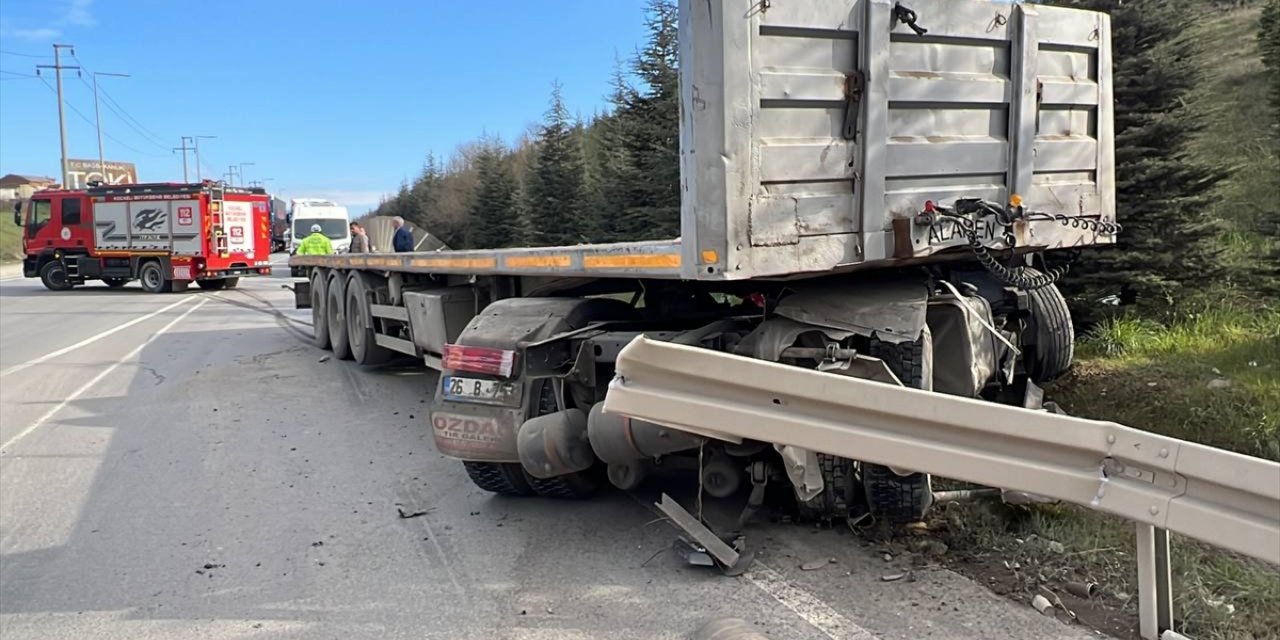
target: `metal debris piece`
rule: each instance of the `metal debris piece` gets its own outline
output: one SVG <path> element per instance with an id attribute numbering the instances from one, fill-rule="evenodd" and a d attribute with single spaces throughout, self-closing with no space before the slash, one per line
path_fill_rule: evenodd
<path id="1" fill-rule="evenodd" d="M 327 355 L 325 355 L 318 359 L 318 363 L 323 363 L 328 362 L 331 358 L 331 356 Z"/>
<path id="2" fill-rule="evenodd" d="M 828 565 L 828 561 L 823 559 L 816 560 L 811 560 L 800 565 L 800 569 L 804 571 L 811 571 L 823 568 Z"/>
<path id="3" fill-rule="evenodd" d="M 407 519 L 420 517 L 428 514 L 430 510 L 426 510 L 407 512 L 401 506 L 397 505 L 397 510 L 398 514 L 401 519 Z"/>
<path id="4" fill-rule="evenodd" d="M 754 554 L 744 551 L 746 539 L 740 536 L 734 539 L 735 546 L 731 546 L 688 512 L 668 495 L 663 492 L 660 502 L 656 504 L 659 510 L 666 515 L 682 530 L 692 538 L 707 553 L 711 555 L 725 574 L 731 576 L 742 575 L 754 560 Z"/>
<path id="5" fill-rule="evenodd" d="M 1073 595 L 1082 598 L 1089 599 L 1096 595 L 1098 587 L 1097 583 L 1089 582 L 1084 582 L 1074 581 L 1066 584 L 1066 590 Z"/>
<path id="6" fill-rule="evenodd" d="M 881 580 L 885 582 L 892 582 L 896 581 L 901 580 L 906 577 L 906 573 L 893 573 L 889 574 L 881 575 Z"/>
<path id="7" fill-rule="evenodd" d="M 1037 594 L 1032 599 L 1031 604 L 1039 613 L 1043 614 L 1052 611 L 1053 605 L 1049 600 L 1042 595 Z"/>

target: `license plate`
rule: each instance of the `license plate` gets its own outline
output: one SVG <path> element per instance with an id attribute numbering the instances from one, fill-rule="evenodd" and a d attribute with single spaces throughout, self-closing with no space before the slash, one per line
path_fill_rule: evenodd
<path id="1" fill-rule="evenodd" d="M 967 245 L 969 240 L 966 230 L 954 220 L 943 218 L 930 225 L 927 238 L 929 246 L 937 248 L 963 245 Z M 990 245 L 992 240 L 1002 237 L 1002 230 L 993 217 L 979 219 L 976 226 L 978 240 L 985 245 Z"/>
<path id="2" fill-rule="evenodd" d="M 446 376 L 443 381 L 443 395 L 450 400 L 481 402 L 492 402 L 499 403 L 504 401 L 512 394 L 514 387 L 512 383 L 504 381 L 470 378 L 455 376 Z"/>

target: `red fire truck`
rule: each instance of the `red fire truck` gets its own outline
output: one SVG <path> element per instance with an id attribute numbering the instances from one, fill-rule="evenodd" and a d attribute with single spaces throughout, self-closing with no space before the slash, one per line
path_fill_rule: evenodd
<path id="1" fill-rule="evenodd" d="M 166 183 L 99 186 L 83 190 L 46 190 L 35 193 L 28 202 L 15 205 L 14 222 L 23 226 L 24 276 L 38 277 L 49 290 L 66 290 L 90 280 L 101 280 L 112 289 L 136 279 L 147 292 L 184 291 L 191 282 L 210 290 L 236 287 L 240 277 L 270 274 L 270 200 L 263 189 L 230 187 L 207 181 L 195 184 Z"/>

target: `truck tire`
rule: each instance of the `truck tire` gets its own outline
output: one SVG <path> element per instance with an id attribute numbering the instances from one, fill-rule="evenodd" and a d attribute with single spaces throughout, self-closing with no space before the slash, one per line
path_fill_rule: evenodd
<path id="1" fill-rule="evenodd" d="M 225 289 L 237 289 L 240 279 L 239 277 L 233 277 L 231 278 L 226 278 L 222 280 Z"/>
<path id="2" fill-rule="evenodd" d="M 464 461 L 463 464 L 468 476 L 477 487 L 496 494 L 516 497 L 533 496 L 535 492 L 521 466 L 517 463 L 499 463 Z"/>
<path id="3" fill-rule="evenodd" d="M 39 274 L 42 283 L 49 291 L 63 291 L 70 290 L 73 286 L 68 277 L 65 266 L 61 260 L 54 259 L 48 262 L 41 268 Z"/>
<path id="4" fill-rule="evenodd" d="M 862 483 L 868 506 L 873 515 L 894 524 L 901 524 L 920 521 L 933 503 L 930 475 L 916 472 L 902 477 L 886 466 L 872 463 L 864 463 L 860 465 Z M 918 340 L 906 343 L 892 343 L 873 338 L 870 345 L 870 355 L 881 359 L 905 386 L 921 389 L 926 388 L 925 353 L 927 333 Z"/>
<path id="5" fill-rule="evenodd" d="M 197 283 L 198 287 L 202 290 L 209 291 L 216 291 L 224 289 L 226 286 L 226 280 L 198 280 Z"/>
<path id="6" fill-rule="evenodd" d="M 104 278 L 103 281 L 108 288 L 117 289 L 126 285 L 130 281 L 126 278 Z"/>
<path id="7" fill-rule="evenodd" d="M 1035 343 L 1026 349 L 1024 366 L 1031 380 L 1038 384 L 1049 383 L 1070 370 L 1074 353 L 1074 329 L 1067 301 L 1055 284 L 1044 287 L 1028 291 L 1030 318 L 1027 330 L 1035 338 Z"/>
<path id="8" fill-rule="evenodd" d="M 143 290 L 149 293 L 164 293 L 172 290 L 172 286 L 171 281 L 165 278 L 165 274 L 160 262 L 152 260 L 143 264 L 139 271 L 139 280 Z"/>
<path id="9" fill-rule="evenodd" d="M 349 344 L 353 360 L 362 365 L 372 365 L 384 363 L 390 359 L 392 351 L 376 343 L 376 332 L 372 323 L 369 296 L 369 288 L 363 276 L 357 273 L 348 283 L 346 290 L 346 318 Z"/>
<path id="10" fill-rule="evenodd" d="M 319 269 L 312 270 L 310 287 L 313 333 L 313 343 L 319 348 L 327 350 L 330 346 L 330 340 L 327 319 L 327 290 L 328 274 Z"/>
<path id="11" fill-rule="evenodd" d="M 329 340 L 334 356 L 340 359 L 351 359 L 351 354 L 346 317 L 345 287 L 342 280 L 342 274 L 338 273 L 331 277 L 327 286 L 327 301 L 326 305 L 327 321 L 327 327 L 329 334 Z"/>

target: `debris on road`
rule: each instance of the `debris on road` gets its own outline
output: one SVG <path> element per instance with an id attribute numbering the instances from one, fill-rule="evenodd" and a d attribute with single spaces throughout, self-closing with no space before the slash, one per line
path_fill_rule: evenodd
<path id="1" fill-rule="evenodd" d="M 741 552 L 746 538 L 739 536 L 735 538 L 735 546 L 731 546 L 694 517 L 668 495 L 663 492 L 660 502 L 655 505 L 660 511 L 666 515 L 682 530 L 696 541 L 695 552 L 700 551 L 711 556 L 726 575 L 734 576 L 743 574 L 754 560 L 754 554 Z M 689 553 L 689 561 L 695 564 L 695 553 Z"/>
<path id="2" fill-rule="evenodd" d="M 429 514 L 431 510 L 429 509 L 424 510 L 407 512 L 402 506 L 396 505 L 399 518 L 404 519 L 408 519 L 420 517 Z"/>
<path id="3" fill-rule="evenodd" d="M 827 560 L 823 559 L 819 559 L 813 560 L 801 564 L 799 568 L 803 571 L 811 571 L 823 568 L 829 564 Z"/>
<path id="4" fill-rule="evenodd" d="M 331 358 L 331 356 L 327 355 L 325 355 L 318 359 L 318 363 L 323 363 L 328 362 Z"/>
<path id="5" fill-rule="evenodd" d="M 752 628 L 751 624 L 740 618 L 721 618 L 711 620 L 699 627 L 691 636 L 691 640 L 768 640 L 767 637 L 757 632 Z"/>
<path id="6" fill-rule="evenodd" d="M 1097 592 L 1098 584 L 1091 582 L 1085 582 L 1073 581 L 1066 584 L 1066 590 L 1073 595 L 1081 598 L 1088 599 L 1092 598 Z"/>
<path id="7" fill-rule="evenodd" d="M 892 573 L 890 574 L 886 574 L 881 576 L 881 580 L 884 582 L 893 582 L 901 580 L 908 575 L 905 573 Z"/>

